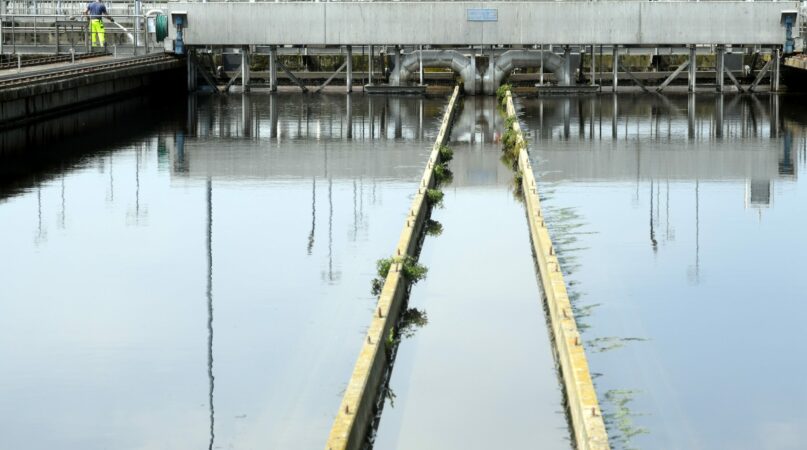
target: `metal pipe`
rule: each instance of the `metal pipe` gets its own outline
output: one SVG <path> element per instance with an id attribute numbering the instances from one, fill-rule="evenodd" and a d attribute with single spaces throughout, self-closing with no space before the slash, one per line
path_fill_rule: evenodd
<path id="1" fill-rule="evenodd" d="M 463 79 L 465 88 L 465 92 L 472 95 L 476 93 L 476 88 L 481 79 L 475 69 L 472 59 L 455 50 L 423 50 L 414 52 L 407 54 L 401 61 L 400 57 L 396 57 L 397 62 L 390 75 L 390 85 L 398 86 L 403 82 L 410 79 L 421 63 L 426 67 L 443 67 L 450 68 L 459 74 Z"/>
<path id="2" fill-rule="evenodd" d="M 488 69 L 482 78 L 485 94 L 490 95 L 495 94 L 496 90 L 510 73 L 514 68 L 541 67 L 542 73 L 544 66 L 552 71 L 559 83 L 563 83 L 567 76 L 566 71 L 566 65 L 564 60 L 556 54 L 549 52 L 525 50 L 510 50 L 503 53 L 496 59 L 494 64 L 489 65 Z"/>

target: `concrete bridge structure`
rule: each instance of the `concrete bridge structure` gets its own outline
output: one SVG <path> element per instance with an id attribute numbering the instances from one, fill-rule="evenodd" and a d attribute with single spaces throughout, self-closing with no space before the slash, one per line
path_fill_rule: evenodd
<path id="1" fill-rule="evenodd" d="M 340 47 L 347 56 L 347 90 L 351 90 L 352 55 L 357 45 L 367 57 L 382 52 L 394 56 L 394 67 L 390 75 L 390 85 L 405 84 L 425 67 L 448 67 L 460 74 L 467 94 L 492 94 L 513 69 L 530 67 L 553 73 L 559 85 L 574 85 L 572 61 L 575 53 L 606 47 L 615 61 L 612 81 L 616 83 L 619 56 L 628 49 L 635 51 L 664 48 L 671 54 L 689 55 L 689 60 L 670 76 L 669 82 L 688 67 L 691 91 L 695 88 L 695 54 L 705 51 L 716 55 L 716 84 L 723 90 L 724 54 L 758 51 L 777 56 L 785 49 L 801 45 L 799 2 L 679 1 L 642 2 L 631 0 L 596 2 L 495 1 L 491 2 L 449 2 L 433 1 L 411 2 L 169 2 L 167 9 L 171 24 L 166 49 L 191 52 L 220 47 L 237 48 L 243 55 L 241 79 L 245 86 L 249 84 L 249 59 L 252 54 L 267 54 L 270 59 L 271 86 L 276 87 L 276 56 L 279 49 L 301 46 L 312 50 Z M 765 68 L 773 72 L 774 89 L 778 89 L 778 60 L 775 56 L 777 62 Z M 477 59 L 484 56 L 487 67 L 477 67 Z M 731 72 L 725 74 L 734 82 Z"/>

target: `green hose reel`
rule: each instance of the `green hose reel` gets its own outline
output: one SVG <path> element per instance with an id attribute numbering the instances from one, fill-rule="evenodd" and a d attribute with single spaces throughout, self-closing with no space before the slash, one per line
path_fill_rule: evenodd
<path id="1" fill-rule="evenodd" d="M 160 14 L 155 17 L 155 24 L 156 40 L 161 43 L 168 35 L 168 16 Z"/>

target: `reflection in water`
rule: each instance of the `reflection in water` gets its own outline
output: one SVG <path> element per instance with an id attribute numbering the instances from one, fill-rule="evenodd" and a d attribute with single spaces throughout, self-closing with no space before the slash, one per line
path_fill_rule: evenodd
<path id="1" fill-rule="evenodd" d="M 341 96 L 257 95 L 218 97 L 191 96 L 174 111 L 161 107 L 143 123 L 130 117 L 150 116 L 137 108 L 107 107 L 62 121 L 100 129 L 102 136 L 89 141 L 80 133 L 61 144 L 28 145 L 21 134 L 0 134 L 1 142 L 26 142 L 25 152 L 2 147 L 0 171 L 0 246 L 15 258 L 0 259 L 0 272 L 5 274 L 0 302 L 0 358 L 8 362 L 0 388 L 0 420 L 8 426 L 0 438 L 1 448 L 34 448 L 103 449 L 231 447 L 297 449 L 322 447 L 355 358 L 357 338 L 367 321 L 367 265 L 395 241 L 436 132 L 445 99 L 391 99 Z M 213 280 L 213 186 L 216 191 L 216 298 L 214 335 Z M 424 311 L 414 312 L 410 329 L 426 322 Z M 326 207 L 328 225 L 317 223 Z M 203 295 L 207 308 L 198 308 Z M 197 208 L 203 196 L 207 207 Z"/>
<path id="2" fill-rule="evenodd" d="M 423 124 L 423 117 L 435 116 L 444 106 L 438 99 L 432 99 L 377 96 L 337 95 L 322 94 L 315 96 L 300 95 L 293 101 L 286 101 L 285 96 L 272 96 L 256 93 L 238 96 L 221 96 L 211 97 L 191 96 L 198 105 L 194 117 L 190 118 L 188 132 L 198 137 L 227 137 L 257 139 L 349 139 L 361 141 L 371 139 L 423 139 L 426 128 Z M 237 107 L 237 115 L 228 114 Z"/>
<path id="3" fill-rule="evenodd" d="M 512 171 L 500 162 L 500 137 L 504 121 L 493 98 L 465 98 L 451 133 L 453 181 L 443 190 L 445 207 L 434 211 L 434 215 L 446 228 L 435 223 L 427 226 L 441 237 L 426 244 L 420 259 L 429 269 L 429 277 L 412 289 L 410 307 L 428 311 L 428 325 L 400 345 L 389 384 L 391 388 L 373 445 L 376 450 L 423 448 L 457 449 L 522 448 L 534 447 L 563 448 L 568 446 L 569 432 L 562 409 L 562 400 L 534 271 L 523 207 L 511 198 Z M 495 430 L 495 433 L 469 433 L 468 430 Z M 468 248 L 469 237 L 474 239 L 473 249 Z"/>
<path id="4" fill-rule="evenodd" d="M 208 399 L 210 419 L 210 436 L 208 450 L 212 450 L 214 444 L 215 434 L 215 426 L 214 390 L 215 378 L 213 372 L 213 263 L 212 240 L 213 215 L 212 202 L 212 180 L 208 179 L 206 183 L 206 204 L 207 230 L 206 239 L 207 261 L 207 287 L 206 291 L 207 301 L 207 312 L 208 316 L 207 323 L 208 334 L 207 359 L 207 363 L 209 386 Z"/>
<path id="5" fill-rule="evenodd" d="M 314 240 L 316 225 L 316 177 L 312 177 L 312 189 L 311 212 L 311 228 L 308 239 L 307 254 L 310 256 L 314 245 Z"/>
<path id="6" fill-rule="evenodd" d="M 37 186 L 37 233 L 35 239 L 35 243 L 38 245 L 44 242 L 47 238 L 47 234 L 46 230 L 43 225 L 42 214 L 42 205 L 41 186 Z"/>
<path id="7" fill-rule="evenodd" d="M 774 350 L 779 339 L 748 332 L 766 323 L 778 330 L 798 324 L 783 325 L 781 314 L 759 310 L 758 300 L 774 294 L 780 310 L 799 317 L 805 312 L 799 298 L 805 283 L 780 261 L 802 258 L 806 251 L 795 223 L 804 223 L 800 175 L 807 166 L 807 120 L 799 96 L 725 96 L 700 94 L 664 97 L 625 95 L 518 99 L 519 107 L 548 211 L 568 209 L 589 232 L 576 234 L 570 269 L 569 291 L 583 334 L 614 449 L 723 448 L 799 448 L 805 438 L 801 411 L 794 406 L 807 398 L 807 392 L 788 379 L 772 386 L 763 367 L 771 365 L 799 373 L 807 367 Z M 558 257 L 568 257 L 566 225 L 556 213 L 546 220 L 559 244 Z M 794 281 L 773 286 L 763 280 L 781 278 L 786 271 Z M 787 438 L 770 433 L 774 429 L 786 430 Z M 721 380 L 717 374 L 731 374 L 730 380 Z M 587 302 L 581 304 L 583 285 Z"/>

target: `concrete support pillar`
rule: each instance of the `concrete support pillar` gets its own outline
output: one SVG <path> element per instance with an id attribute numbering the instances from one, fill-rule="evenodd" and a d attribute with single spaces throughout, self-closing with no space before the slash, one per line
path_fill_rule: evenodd
<path id="1" fill-rule="evenodd" d="M 352 56 L 353 55 L 352 50 L 352 46 L 348 45 L 346 48 L 347 54 L 346 59 L 347 64 L 346 67 L 346 92 L 348 93 L 352 92 L 353 73 Z"/>
<path id="2" fill-rule="evenodd" d="M 773 74 L 771 78 L 771 90 L 774 92 L 780 92 L 780 85 L 781 53 L 781 49 L 777 47 L 773 55 L 774 59 L 773 68 Z"/>
<path id="3" fill-rule="evenodd" d="M 189 49 L 186 59 L 187 65 L 187 88 L 188 92 L 194 92 L 197 87 L 196 79 L 197 81 L 197 69 L 193 56 L 195 56 L 192 50 Z"/>
<path id="4" fill-rule="evenodd" d="M 617 127 L 618 123 L 618 97 L 614 94 L 612 97 L 612 113 L 611 134 L 612 140 L 616 140 L 618 136 L 618 131 Z"/>
<path id="5" fill-rule="evenodd" d="M 474 75 L 475 74 L 477 73 L 476 60 L 476 56 L 475 51 L 472 47 L 471 52 L 470 61 L 472 69 L 471 71 Z"/>
<path id="6" fill-rule="evenodd" d="M 567 86 L 571 85 L 573 80 L 572 76 L 572 72 L 570 53 L 570 48 L 568 45 L 564 47 L 564 62 L 565 70 L 564 79 L 561 84 Z"/>
<path id="7" fill-rule="evenodd" d="M 241 117 L 242 121 L 242 136 L 247 137 L 252 137 L 252 113 L 251 100 L 249 95 L 246 95 L 246 91 L 241 94 L 242 106 L 242 113 Z"/>
<path id="8" fill-rule="evenodd" d="M 780 127 L 779 108 L 780 110 L 779 101 L 779 96 L 775 95 L 770 96 L 770 115 L 769 113 L 770 120 L 769 129 L 771 138 L 779 138 Z"/>
<path id="9" fill-rule="evenodd" d="M 270 96 L 269 101 L 269 121 L 270 125 L 269 136 L 271 138 L 275 138 L 279 137 L 278 102 L 276 96 Z"/>
<path id="10" fill-rule="evenodd" d="M 250 76 L 250 66 L 249 68 L 250 60 L 250 53 L 249 48 L 250 47 L 246 46 L 241 49 L 241 62 L 242 72 L 241 76 L 243 92 L 249 92 Z"/>
<path id="11" fill-rule="evenodd" d="M 368 64 L 368 83 L 369 85 L 373 85 L 374 62 L 374 47 L 373 45 L 369 45 Z"/>
<path id="12" fill-rule="evenodd" d="M 618 45 L 614 45 L 612 55 L 612 91 L 616 92 L 618 85 L 618 78 L 619 56 L 619 50 Z"/>
<path id="13" fill-rule="evenodd" d="M 421 46 L 419 46 L 419 85 L 423 86 L 424 82 L 424 70 L 422 53 L 423 49 L 421 44 Z"/>
<path id="14" fill-rule="evenodd" d="M 401 56 L 401 50 L 400 48 L 397 44 L 394 48 L 394 53 L 395 51 L 393 62 L 394 62 L 394 66 L 395 70 L 400 68 Z"/>
<path id="15" fill-rule="evenodd" d="M 188 95 L 187 98 L 187 106 L 186 129 L 186 133 L 190 136 L 196 136 L 197 120 L 197 95 Z"/>
<path id="16" fill-rule="evenodd" d="M 596 66 L 594 45 L 592 44 L 590 47 L 590 85 L 593 86 L 596 84 L 596 78 L 595 76 Z"/>
<path id="17" fill-rule="evenodd" d="M 346 113 L 347 123 L 346 136 L 349 140 L 353 138 L 352 128 L 353 124 L 352 119 L 352 96 L 347 94 L 346 99 Z"/>
<path id="18" fill-rule="evenodd" d="M 724 108 L 724 95 L 718 95 L 715 99 L 715 107 L 714 136 L 719 139 L 723 138 Z"/>
<path id="19" fill-rule="evenodd" d="M 2 61 L 2 56 L 4 55 L 4 51 L 3 47 L 4 39 L 3 20 L 0 20 L 0 61 Z M 6 16 L 6 1 L 2 0 L 0 3 L 0 16 Z M 57 41 L 57 48 L 58 46 L 58 40 Z M 57 52 L 58 54 L 58 47 Z M 58 39 L 58 35 L 57 38 Z"/>
<path id="20" fill-rule="evenodd" d="M 369 129 L 369 135 L 370 139 L 375 139 L 375 123 L 374 108 L 373 104 L 374 104 L 372 97 L 368 101 L 368 107 Z"/>
<path id="21" fill-rule="evenodd" d="M 541 44 L 541 51 L 540 80 L 540 85 L 543 86 L 544 84 L 544 46 L 545 45 Z"/>
<path id="22" fill-rule="evenodd" d="M 695 45 L 691 45 L 689 49 L 689 58 L 688 87 L 688 91 L 692 93 L 696 92 L 696 78 L 697 72 L 696 53 L 696 49 Z"/>
<path id="23" fill-rule="evenodd" d="M 693 140 L 695 137 L 695 115 L 696 101 L 696 97 L 694 93 L 690 93 L 688 97 L 687 112 L 688 138 Z"/>
<path id="24" fill-rule="evenodd" d="M 716 88 L 717 92 L 723 92 L 724 86 L 724 71 L 725 57 L 724 59 L 725 51 L 725 47 L 722 45 L 718 45 L 716 51 L 715 68 L 716 66 Z"/>
<path id="25" fill-rule="evenodd" d="M 269 60 L 270 84 L 270 92 L 276 92 L 278 84 L 277 73 L 277 47 L 273 45 L 270 48 Z"/>

